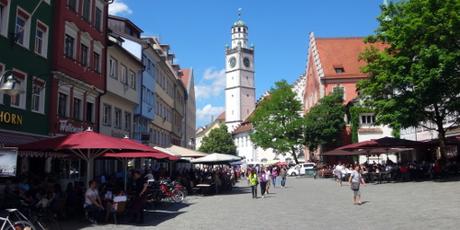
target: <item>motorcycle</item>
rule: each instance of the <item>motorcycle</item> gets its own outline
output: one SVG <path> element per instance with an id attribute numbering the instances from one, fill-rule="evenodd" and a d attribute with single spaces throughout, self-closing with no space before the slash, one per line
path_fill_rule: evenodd
<path id="1" fill-rule="evenodd" d="M 161 180 L 158 182 L 149 183 L 149 185 L 147 195 L 147 202 L 151 203 L 154 202 L 160 202 L 163 200 L 168 200 L 172 201 L 176 203 L 182 202 L 185 198 L 186 196 L 185 189 L 181 184 L 176 182 L 172 182 L 169 180 Z"/>

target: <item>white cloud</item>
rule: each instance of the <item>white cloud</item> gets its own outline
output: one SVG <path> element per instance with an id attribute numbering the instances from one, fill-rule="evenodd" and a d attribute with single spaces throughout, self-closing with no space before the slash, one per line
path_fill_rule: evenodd
<path id="1" fill-rule="evenodd" d="M 225 87 L 226 83 L 225 73 L 225 69 L 217 70 L 213 68 L 209 68 L 205 70 L 203 77 L 203 82 L 200 83 L 195 86 L 195 95 L 197 99 L 204 98 L 214 97 L 219 95 L 224 92 Z"/>
<path id="2" fill-rule="evenodd" d="M 121 0 L 116 0 L 111 4 L 109 6 L 109 14 L 115 15 L 126 14 L 132 14 L 133 12 L 126 3 L 125 3 Z"/>
<path id="3" fill-rule="evenodd" d="M 206 123 L 210 122 L 212 118 L 215 119 L 216 119 L 219 114 L 220 114 L 225 110 L 223 106 L 214 106 L 210 104 L 208 104 L 203 107 L 204 108 L 198 109 L 197 108 L 196 115 L 198 120 L 203 122 Z"/>

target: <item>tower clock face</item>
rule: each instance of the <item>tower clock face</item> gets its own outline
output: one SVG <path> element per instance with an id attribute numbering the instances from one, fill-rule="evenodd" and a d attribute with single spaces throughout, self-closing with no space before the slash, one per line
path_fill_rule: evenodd
<path id="1" fill-rule="evenodd" d="M 245 67 L 249 68 L 250 66 L 250 62 L 249 58 L 245 57 L 243 60 L 243 62 L 245 66 Z"/>
<path id="2" fill-rule="evenodd" d="M 235 57 L 231 57 L 229 60 L 229 64 L 231 68 L 234 68 L 236 64 L 236 58 Z"/>

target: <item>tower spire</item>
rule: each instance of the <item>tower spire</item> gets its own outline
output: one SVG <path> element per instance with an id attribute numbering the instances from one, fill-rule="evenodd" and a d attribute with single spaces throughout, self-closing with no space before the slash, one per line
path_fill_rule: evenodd
<path id="1" fill-rule="evenodd" d="M 238 20 L 241 20 L 242 8 L 238 8 Z"/>

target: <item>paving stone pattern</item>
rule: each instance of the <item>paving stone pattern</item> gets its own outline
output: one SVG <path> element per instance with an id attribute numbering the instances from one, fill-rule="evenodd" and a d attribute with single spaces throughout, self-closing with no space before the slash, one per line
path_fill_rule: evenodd
<path id="1" fill-rule="evenodd" d="M 352 204 L 352 192 L 348 186 L 338 187 L 332 179 L 288 178 L 288 187 L 284 189 L 279 188 L 271 189 L 272 194 L 263 199 L 252 199 L 251 194 L 245 183 L 240 183 L 233 193 L 224 195 L 212 196 L 193 196 L 187 197 L 186 203 L 148 211 L 145 226 L 136 226 L 124 224 L 92 226 L 88 224 L 74 223 L 64 225 L 64 229 L 163 229 L 167 230 L 180 229 L 227 229 L 231 230 L 244 229 L 379 229 L 460 229 L 460 181 L 442 182 L 420 182 L 392 183 L 377 185 L 372 184 L 362 188 L 363 201 L 366 203 L 358 207 Z"/>

